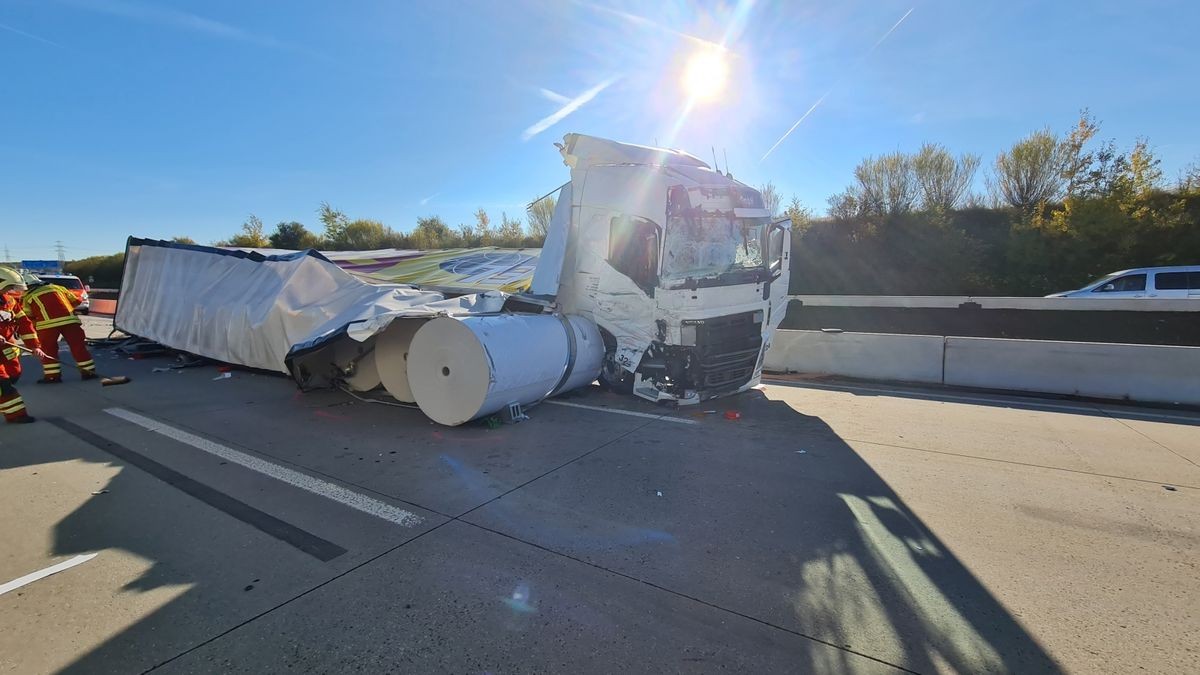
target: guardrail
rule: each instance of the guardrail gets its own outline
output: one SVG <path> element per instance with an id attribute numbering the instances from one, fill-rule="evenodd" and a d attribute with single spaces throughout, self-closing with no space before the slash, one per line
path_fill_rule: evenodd
<path id="1" fill-rule="evenodd" d="M 955 309 L 960 308 L 1079 311 L 1195 312 L 1200 311 L 1200 296 L 1193 298 L 1061 298 L 975 296 L 871 296 L 849 295 L 789 295 L 789 299 L 805 306 L 820 307 L 862 307 L 928 309 Z"/>
<path id="2" fill-rule="evenodd" d="M 1031 340 L 827 331 L 779 330 L 764 361 L 767 371 L 792 372 L 881 380 L 1072 395 L 1143 402 L 1200 405 L 1200 347 Z"/>

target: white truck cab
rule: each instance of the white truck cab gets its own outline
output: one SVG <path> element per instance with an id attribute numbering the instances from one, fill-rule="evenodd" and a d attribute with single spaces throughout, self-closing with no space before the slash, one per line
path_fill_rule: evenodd
<path id="1" fill-rule="evenodd" d="M 789 275 L 790 220 L 772 221 L 759 192 L 710 167 L 698 158 L 679 151 L 633 145 L 570 133 L 559 147 L 572 179 L 562 189 L 530 291 L 533 296 L 552 297 L 559 312 L 587 316 L 599 326 L 607 348 L 601 382 L 650 400 L 689 404 L 751 388 L 760 382 L 763 356 L 786 310 Z"/>
<path id="2" fill-rule="evenodd" d="M 1140 268 L 1119 271 L 1102 277 L 1077 290 L 1054 294 L 1046 297 L 1135 298 L 1181 299 L 1200 299 L 1200 266 L 1188 266 Z"/>

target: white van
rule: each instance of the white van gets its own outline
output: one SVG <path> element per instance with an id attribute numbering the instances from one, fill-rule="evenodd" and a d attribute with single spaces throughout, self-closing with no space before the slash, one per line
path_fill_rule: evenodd
<path id="1" fill-rule="evenodd" d="M 1063 292 L 1050 295 L 1045 297 L 1137 298 L 1180 299 L 1190 298 L 1200 300 L 1200 265 L 1192 266 L 1160 267 L 1131 269 L 1109 274 L 1077 290 Z"/>

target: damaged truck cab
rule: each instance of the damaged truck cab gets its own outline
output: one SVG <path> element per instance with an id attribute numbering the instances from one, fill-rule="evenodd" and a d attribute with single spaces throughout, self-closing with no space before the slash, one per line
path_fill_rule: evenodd
<path id="1" fill-rule="evenodd" d="M 790 220 L 772 221 L 760 193 L 684 152 L 626 144 L 570 133 L 559 147 L 572 179 L 562 188 L 530 292 L 553 299 L 560 312 L 587 316 L 600 327 L 606 348 L 601 383 L 651 400 L 690 404 L 752 388 L 759 382 L 765 352 L 786 309 L 789 272 Z"/>

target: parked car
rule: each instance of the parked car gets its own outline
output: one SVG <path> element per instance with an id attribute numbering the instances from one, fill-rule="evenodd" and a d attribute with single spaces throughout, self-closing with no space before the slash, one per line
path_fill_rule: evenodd
<path id="1" fill-rule="evenodd" d="M 38 274 L 38 278 L 43 281 L 61 286 L 72 292 L 79 302 L 76 312 L 80 314 L 86 314 L 90 311 L 89 287 L 80 280 L 78 276 L 64 274 L 60 275 Z"/>
<path id="2" fill-rule="evenodd" d="M 1200 300 L 1200 266 L 1159 267 L 1130 269 L 1109 274 L 1077 290 L 1061 292 L 1046 297 L 1136 298 L 1183 299 L 1189 298 Z"/>

